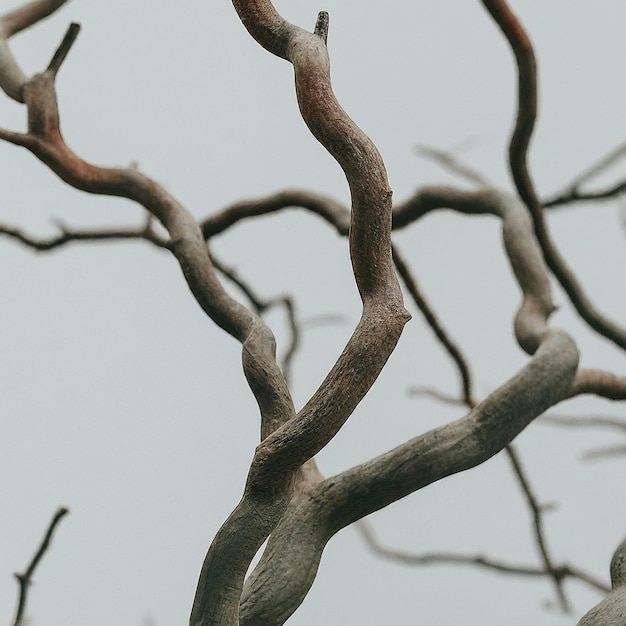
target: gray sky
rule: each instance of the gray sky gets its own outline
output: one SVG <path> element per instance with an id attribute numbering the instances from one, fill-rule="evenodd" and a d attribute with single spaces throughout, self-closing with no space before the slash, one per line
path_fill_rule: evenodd
<path id="1" fill-rule="evenodd" d="M 12 573 L 25 568 L 53 511 L 61 504 L 71 509 L 35 579 L 28 608 L 35 626 L 76 624 L 140 626 L 150 616 L 156 626 L 186 623 L 201 562 L 213 536 L 239 498 L 258 435 L 257 408 L 241 374 L 239 345 L 208 321 L 191 296 L 172 257 L 139 243 L 78 245 L 40 256 L 7 241 L 0 241 L 3 325 L 0 335 L 1 416 L 0 506 L 0 623 L 10 622 L 16 597 Z M 85 158 L 102 165 L 137 163 L 200 218 L 238 199 L 257 197 L 285 187 L 307 188 L 348 201 L 347 185 L 338 166 L 312 138 L 297 112 L 290 65 L 262 50 L 246 33 L 229 2 L 102 2 L 74 0 L 48 21 L 12 40 L 12 48 L 27 74 L 43 69 L 71 20 L 84 27 L 58 78 L 62 126 L 69 145 Z M 338 0 L 322 5 L 302 0 L 274 4 L 286 18 L 311 30 L 320 8 L 331 13 L 329 42 L 335 91 L 342 105 L 377 144 L 385 160 L 396 199 L 402 200 L 421 184 L 460 181 L 413 153 L 417 142 L 447 149 L 470 145 L 458 153 L 499 187 L 511 189 L 504 156 L 514 114 L 515 76 L 511 53 L 479 2 L 422 0 L 379 3 Z M 625 58 L 624 1 L 586 2 L 519 0 L 512 3 L 535 41 L 540 73 L 540 120 L 531 150 L 531 166 L 541 195 L 551 194 L 624 139 L 623 111 L 626 94 L 620 63 Z M 442 567 L 415 570 L 377 560 L 363 546 L 355 530 L 346 529 L 329 544 L 313 589 L 290 625 L 413 623 L 558 626 L 572 623 L 600 598 L 574 582 L 568 585 L 577 615 L 565 617 L 545 606 L 555 600 L 550 583 L 522 581 L 473 570 Z M 498 221 L 440 212 L 429 216 L 395 238 L 431 302 L 470 360 L 481 396 L 502 383 L 527 361 L 512 336 L 512 320 L 520 296 L 501 249 Z M 341 313 L 342 322 L 309 329 L 295 363 L 293 393 L 299 407 L 317 387 L 351 332 L 361 310 L 348 263 L 347 246 L 321 220 L 296 210 L 237 227 L 214 243 L 214 250 L 265 295 L 293 293 L 302 319 Z M 527 510 L 506 460 L 499 456 L 479 468 L 434 485 L 374 515 L 371 521 L 383 543 L 412 551 L 457 550 L 523 563 L 538 563 Z M 626 528 L 623 477 L 625 458 L 581 465 L 582 451 L 613 441 L 608 433 L 558 431 L 536 424 L 517 440 L 540 499 L 560 503 L 545 521 L 554 554 L 608 579 L 608 561 Z M 318 456 L 322 472 L 331 475 L 463 413 L 459 410 L 407 397 L 407 388 L 418 383 L 456 392 L 456 373 L 416 310 L 413 319 L 378 383 L 334 441 Z M 143 213 L 125 200 L 92 197 L 63 185 L 26 151 L 0 144 L 3 198 L 1 220 L 37 235 L 53 235 L 55 217 L 74 226 L 138 224 Z M 615 320 L 626 319 L 623 289 L 626 249 L 618 202 L 566 209 L 549 217 L 555 239 L 593 299 Z M 624 373 L 624 357 L 581 325 L 559 288 L 553 324 L 572 332 L 582 351 L 582 364 Z M 562 407 L 562 412 L 624 415 L 623 407 L 579 399 Z M 4 97 L 0 99 L 0 126 L 24 129 L 24 110 Z M 285 320 L 277 313 L 269 318 L 284 350 Z M 3 13 L 15 4 L 1 0 Z"/>

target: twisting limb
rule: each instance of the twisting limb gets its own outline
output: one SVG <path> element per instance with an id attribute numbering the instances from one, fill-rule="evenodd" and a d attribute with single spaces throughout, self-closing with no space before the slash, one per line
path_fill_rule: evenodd
<path id="1" fill-rule="evenodd" d="M 355 525 L 372 551 L 380 557 L 411 566 L 425 566 L 441 564 L 468 565 L 496 571 L 496 572 L 511 575 L 535 578 L 545 577 L 550 575 L 544 568 L 511 564 L 481 555 L 466 555 L 443 552 L 435 552 L 415 554 L 410 554 L 404 551 L 395 550 L 384 546 L 379 542 L 370 525 L 366 520 L 361 520 Z M 566 564 L 555 568 L 555 572 L 560 580 L 575 579 L 583 582 L 594 589 L 602 593 L 607 593 L 611 590 L 607 584 L 571 566 Z"/>
<path id="2" fill-rule="evenodd" d="M 269 299 L 263 299 L 255 293 L 251 286 L 241 278 L 235 270 L 224 265 L 221 261 L 217 260 L 214 254 L 210 253 L 211 259 L 214 267 L 240 289 L 248 299 L 257 313 L 261 315 L 270 309 L 277 306 L 284 307 L 286 313 L 290 334 L 290 339 L 288 343 L 287 349 L 282 359 L 281 368 L 286 380 L 290 382 L 291 364 L 300 343 L 300 330 L 299 325 L 296 319 L 295 308 L 295 304 L 292 298 L 287 295 L 274 297 Z"/>
<path id="3" fill-rule="evenodd" d="M 374 382 L 395 346 L 408 316 L 403 306 L 401 293 L 391 259 L 391 195 L 383 162 L 375 146 L 352 121 L 337 102 L 331 88 L 328 56 L 324 38 L 327 29 L 324 15 L 318 19 L 317 33 L 311 34 L 287 22 L 275 10 L 271 2 L 262 0 L 234 0 L 234 5 L 243 23 L 254 38 L 269 51 L 290 61 L 294 67 L 297 99 L 303 119 L 313 134 L 338 162 L 344 171 L 350 188 L 352 203 L 349 243 L 354 274 L 363 305 L 362 317 L 347 345 L 325 380 L 297 416 L 266 437 L 258 447 L 250 471 L 244 498 L 220 530 L 210 548 L 202 568 L 191 617 L 192 626 L 214 624 L 239 625 L 239 602 L 246 568 L 239 568 L 236 577 L 222 575 L 228 547 L 239 550 L 250 532 L 245 526 L 256 522 L 249 516 L 257 514 L 258 506 L 250 496 L 266 490 L 274 510 L 280 515 L 288 499 L 290 479 L 301 465 L 319 451 L 336 433 Z"/>
<path id="4" fill-rule="evenodd" d="M 462 192 L 434 187 L 421 193 L 420 197 L 427 200 L 425 207 L 412 202 L 396 215 L 406 224 L 419 215 L 442 205 L 475 213 L 486 212 L 501 216 L 506 251 L 523 294 L 523 300 L 516 317 L 515 330 L 519 344 L 534 357 L 522 371 L 487 397 L 463 418 L 422 435 L 379 457 L 319 483 L 295 506 L 287 510 L 274 530 L 259 564 L 246 583 L 241 608 L 241 624 L 282 624 L 294 611 L 306 595 L 314 579 L 324 546 L 336 532 L 369 514 L 435 481 L 483 462 L 507 446 L 524 427 L 548 408 L 566 397 L 574 379 L 578 364 L 578 352 L 572 340 L 562 332 L 547 328 L 547 319 L 554 310 L 545 263 L 532 232 L 532 224 L 524 207 L 514 198 L 496 191 Z M 280 566 L 297 553 L 300 567 L 295 571 Z M 529 387 L 533 388 L 532 399 L 527 392 Z"/>
<path id="5" fill-rule="evenodd" d="M 49 548 L 54 533 L 61 520 L 70 510 L 63 507 L 57 510 L 50 523 L 41 543 L 36 552 L 33 558 L 23 573 L 14 573 L 19 585 L 19 597 L 13 626 L 22 626 L 27 602 L 28 592 L 36 569 L 41 560 Z"/>
<path id="6" fill-rule="evenodd" d="M 55 222 L 60 231 L 59 235 L 46 238 L 37 238 L 24 232 L 18 228 L 0 224 L 0 236 L 5 236 L 31 249 L 41 252 L 49 251 L 76 242 L 85 242 L 135 240 L 144 240 L 162 248 L 166 247 L 167 241 L 160 237 L 152 227 L 154 219 L 150 215 L 143 226 L 132 227 L 86 229 L 76 229 L 68 227 L 58 220 Z"/>
<path id="7" fill-rule="evenodd" d="M 548 266 L 560 282 L 580 316 L 597 332 L 626 350 L 626 330 L 607 318 L 595 307 L 582 288 L 553 243 L 547 228 L 541 203 L 537 196 L 528 167 L 527 156 L 537 114 L 537 68 L 532 44 L 523 27 L 508 6 L 505 0 L 482 0 L 483 4 L 504 34 L 514 53 L 518 70 L 518 102 L 517 117 L 509 148 L 509 162 L 512 175 L 519 194 L 531 212 L 535 230 Z"/>
<path id="8" fill-rule="evenodd" d="M 197 222 L 173 197 L 155 182 L 135 169 L 105 168 L 90 164 L 73 153 L 65 143 L 60 130 L 58 108 L 54 82 L 59 62 L 65 55 L 61 51 L 48 70 L 29 79 L 23 86 L 22 93 L 28 114 L 28 132 L 23 134 L 0 130 L 0 138 L 27 148 L 62 179 L 73 187 L 90 193 L 124 197 L 137 202 L 161 222 L 169 234 L 168 248 L 178 260 L 188 285 L 199 304 L 212 320 L 242 344 L 244 373 L 260 409 L 262 432 L 270 432 L 289 422 L 296 412 L 285 380 L 275 360 L 275 341 L 271 332 L 258 316 L 229 296 L 219 281 L 210 260 L 207 247 Z M 237 538 L 237 542 L 217 540 L 219 548 L 213 552 L 220 565 L 212 580 L 220 600 L 214 604 L 222 616 L 221 607 L 227 606 L 228 619 L 215 618 L 217 623 L 235 624 L 240 592 L 236 589 L 243 586 L 243 578 L 251 560 L 280 516 L 296 470 L 307 458 L 302 459 L 291 471 L 273 475 L 267 471 L 267 451 L 257 451 L 246 488 L 249 498 L 245 497 L 230 518 L 229 529 Z M 61 45 L 62 50 L 69 46 L 70 37 Z"/>

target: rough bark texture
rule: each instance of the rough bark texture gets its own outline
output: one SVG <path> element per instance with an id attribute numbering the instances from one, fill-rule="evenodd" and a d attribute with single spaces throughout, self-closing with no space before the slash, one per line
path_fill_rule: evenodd
<path id="1" fill-rule="evenodd" d="M 7 39 L 63 6 L 65 0 L 38 0 L 0 18 L 0 86 L 8 96 L 27 105 L 28 131 L 22 134 L 0 129 L 0 139 L 26 148 L 68 184 L 87 193 L 124 197 L 137 203 L 166 228 L 167 238 L 158 237 L 148 226 L 135 232 L 64 233 L 57 241 L 35 242 L 14 228 L 0 231 L 42 251 L 75 239 L 138 237 L 171 251 L 192 294 L 209 319 L 241 343 L 243 372 L 259 407 L 262 439 L 253 454 L 242 498 L 211 543 L 202 566 L 190 619 L 191 626 L 282 625 L 300 605 L 313 583 L 325 545 L 341 529 L 427 485 L 478 465 L 507 447 L 530 422 L 563 399 L 588 392 L 616 400 L 626 398 L 626 378 L 602 371 L 578 369 L 579 352 L 571 336 L 547 324 L 554 309 L 549 271 L 558 276 L 584 320 L 619 346 L 626 347 L 624 331 L 598 313 L 582 292 L 550 240 L 528 170 L 527 152 L 536 114 L 536 66 L 529 38 L 503 1 L 482 1 L 507 37 L 517 58 L 519 75 L 518 114 L 508 158 L 520 198 L 486 186 L 481 178 L 465 171 L 482 188 L 470 192 L 447 187 L 425 187 L 394 208 L 384 163 L 376 147 L 341 108 L 332 91 L 327 46 L 329 15 L 321 12 L 312 34 L 285 21 L 268 0 L 232 0 L 243 25 L 265 49 L 293 64 L 297 99 L 304 122 L 345 173 L 351 196 L 350 210 L 329 198 L 297 190 L 285 191 L 257 201 L 240 202 L 199 223 L 175 198 L 149 177 L 133 169 L 99 167 L 83 160 L 68 147 L 61 132 L 55 85 L 56 76 L 79 30 L 72 24 L 46 71 L 29 78 L 22 72 L 7 45 Z M 349 241 L 351 263 L 362 306 L 361 318 L 331 370 L 302 409 L 296 411 L 285 376 L 277 363 L 274 335 L 256 312 L 238 302 L 222 287 L 206 241 L 242 220 L 296 206 L 317 214 Z M 479 403 L 472 396 L 470 376 L 462 355 L 429 310 L 399 252 L 392 249 L 391 230 L 405 228 L 427 213 L 444 208 L 467 214 L 490 214 L 501 221 L 504 248 L 522 297 L 514 319 L 515 338 L 529 357 L 528 364 Z M 334 437 L 375 382 L 396 345 L 409 316 L 405 309 L 396 267 L 411 295 L 462 372 L 464 404 L 470 409 L 463 418 L 420 435 L 374 459 L 327 479 L 320 474 L 312 458 Z M 626 620 L 624 541 L 615 553 L 611 567 L 613 590 L 580 624 L 623 624 Z M 252 559 L 268 537 L 268 544 L 255 570 L 245 579 Z M 548 567 L 557 584 L 565 572 Z"/>

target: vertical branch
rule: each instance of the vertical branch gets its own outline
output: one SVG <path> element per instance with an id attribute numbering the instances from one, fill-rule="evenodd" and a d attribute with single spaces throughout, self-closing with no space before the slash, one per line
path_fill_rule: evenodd
<path id="1" fill-rule="evenodd" d="M 54 533 L 61 520 L 69 511 L 67 508 L 59 508 L 53 517 L 50 523 L 42 541 L 33 558 L 23 573 L 14 573 L 19 585 L 19 595 L 17 608 L 13 626 L 22 626 L 28 597 L 28 593 L 35 571 L 41 560 L 49 548 Z"/>
<path id="2" fill-rule="evenodd" d="M 619 346 L 626 350 L 626 330 L 604 316 L 593 304 L 583 290 L 575 276 L 558 251 L 551 238 L 545 220 L 541 203 L 536 193 L 528 167 L 528 150 L 537 115 L 537 66 L 532 44 L 525 30 L 508 6 L 505 0 L 482 0 L 483 4 L 501 29 L 508 41 L 515 56 L 518 72 L 518 105 L 516 122 L 509 146 L 509 162 L 511 171 L 518 193 L 530 210 L 533 220 L 535 231 L 548 266 L 562 285 L 579 314 L 594 330 Z"/>
<path id="3" fill-rule="evenodd" d="M 539 550 L 544 566 L 545 571 L 553 581 L 559 602 L 564 612 L 569 612 L 571 608 L 564 590 L 563 581 L 562 568 L 556 568 L 550 555 L 543 527 L 543 512 L 533 492 L 518 455 L 515 447 L 511 444 L 505 448 L 505 450 L 526 500 L 532 514 L 535 534 L 535 540 Z"/>

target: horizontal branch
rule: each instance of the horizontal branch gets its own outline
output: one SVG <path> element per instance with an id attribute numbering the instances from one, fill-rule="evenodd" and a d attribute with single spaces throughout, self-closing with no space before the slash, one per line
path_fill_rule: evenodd
<path id="1" fill-rule="evenodd" d="M 581 581 L 601 593 L 608 593 L 611 589 L 607 584 L 575 567 L 566 564 L 555 566 L 552 573 L 548 572 L 543 568 L 536 566 L 528 566 L 512 564 L 480 554 L 468 555 L 449 552 L 428 552 L 416 554 L 383 546 L 376 537 L 369 524 L 365 520 L 361 520 L 356 526 L 368 546 L 377 556 L 402 564 L 413 567 L 417 566 L 421 567 L 435 565 L 468 565 L 509 575 L 534 578 L 550 577 L 554 574 L 563 581 L 569 578 Z"/>

